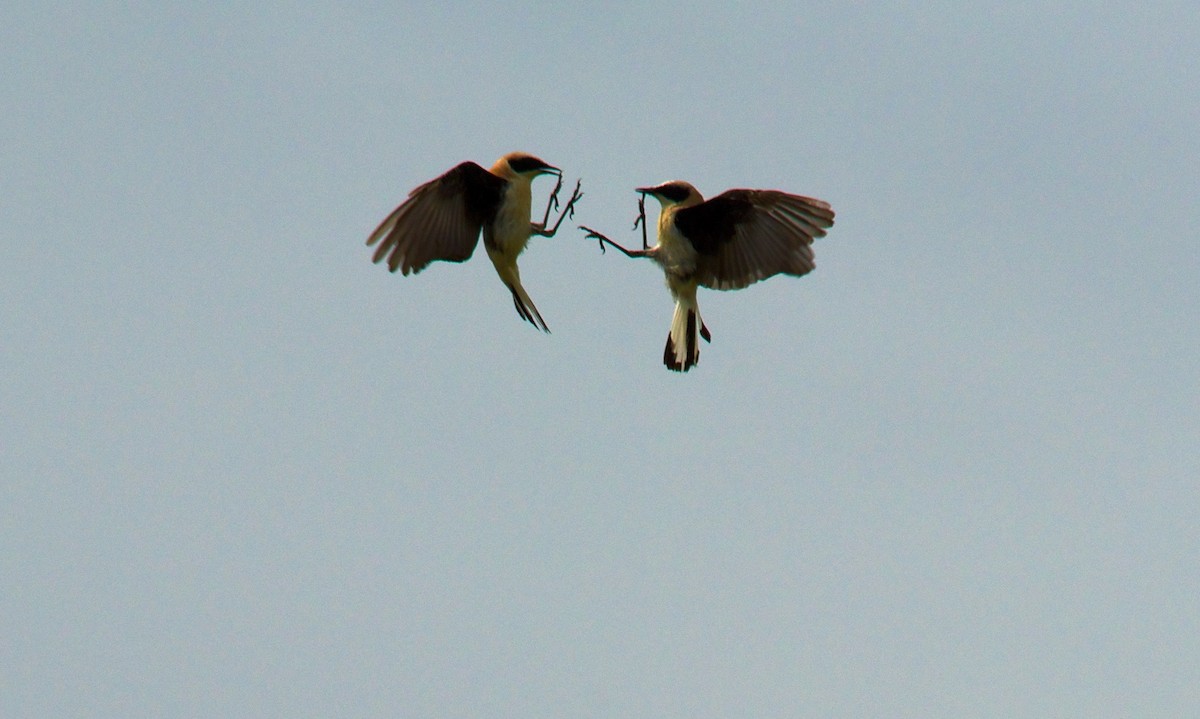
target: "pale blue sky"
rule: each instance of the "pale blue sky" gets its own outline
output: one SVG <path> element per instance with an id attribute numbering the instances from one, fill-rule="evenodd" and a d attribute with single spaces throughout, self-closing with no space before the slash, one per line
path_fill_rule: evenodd
<path id="1" fill-rule="evenodd" d="M 0 339 L 0 507 L 0 716 L 21 717 L 1110 717 L 1191 715 L 1200 704 L 1200 283 L 1196 200 L 1200 185 L 1200 8 L 1194 3 L 695 3 L 393 6 L 35 4 L 1 10 Z M 411 188 L 466 158 L 485 164 L 513 149 L 532 151 L 585 183 L 576 219 L 635 245 L 636 186 L 680 177 L 710 195 L 731 187 L 773 187 L 827 199 L 839 214 L 810 274 L 699 297 L 714 340 L 687 376 L 660 365 L 672 304 L 657 267 L 600 250 L 574 229 L 530 243 L 521 272 L 553 335 L 522 324 L 484 255 L 405 278 L 371 264 L 365 237 Z M 552 185 L 535 183 L 535 206 Z"/>

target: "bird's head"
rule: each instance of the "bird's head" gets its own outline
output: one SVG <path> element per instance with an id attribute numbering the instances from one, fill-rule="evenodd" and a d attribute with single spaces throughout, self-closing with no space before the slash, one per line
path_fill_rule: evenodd
<path id="1" fill-rule="evenodd" d="M 695 187 L 687 182 L 677 180 L 662 183 L 652 187 L 644 187 L 636 188 L 636 191 L 646 195 L 650 195 L 658 199 L 663 208 L 678 206 L 690 206 L 698 204 L 703 201 L 703 197 Z"/>
<path id="2" fill-rule="evenodd" d="M 532 155 L 521 152 L 514 152 L 505 155 L 498 160 L 492 169 L 494 173 L 510 179 L 520 177 L 530 181 L 540 175 L 546 174 L 561 175 L 561 170 Z"/>

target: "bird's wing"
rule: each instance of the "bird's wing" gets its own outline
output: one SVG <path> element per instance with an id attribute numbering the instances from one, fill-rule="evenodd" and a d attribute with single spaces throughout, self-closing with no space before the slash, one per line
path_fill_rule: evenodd
<path id="1" fill-rule="evenodd" d="M 368 247 L 379 243 L 372 260 L 377 263 L 386 257 L 390 271 L 401 270 L 404 275 L 421 271 L 432 261 L 463 262 L 473 254 L 482 225 L 493 220 L 507 181 L 472 162 L 463 162 L 437 178 L 415 188 L 406 200 L 393 211 L 367 239 Z"/>
<path id="2" fill-rule="evenodd" d="M 811 245 L 815 238 L 823 237 L 834 222 L 834 213 L 827 202 L 773 190 L 732 189 L 695 206 L 679 210 L 675 216 L 675 225 L 692 243 L 698 253 L 697 280 L 703 286 L 720 290 L 739 289 L 779 273 L 801 276 L 814 269 Z"/>

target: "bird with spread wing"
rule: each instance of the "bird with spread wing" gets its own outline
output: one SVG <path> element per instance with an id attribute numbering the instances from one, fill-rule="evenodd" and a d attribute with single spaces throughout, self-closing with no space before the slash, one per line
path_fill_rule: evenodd
<path id="1" fill-rule="evenodd" d="M 651 187 L 636 188 L 643 196 L 640 219 L 645 234 L 644 198 L 647 194 L 659 200 L 661 207 L 657 228 L 657 245 L 637 250 L 625 248 L 590 227 L 581 226 L 589 238 L 599 240 L 602 250 L 606 243 L 631 257 L 649 257 L 662 268 L 676 304 L 664 352 L 664 364 L 669 370 L 686 372 L 699 362 L 698 337 L 711 342 L 711 334 L 700 316 L 696 296 L 698 286 L 721 290 L 736 290 L 777 274 L 801 276 L 815 268 L 811 244 L 833 225 L 835 215 L 828 202 L 775 190 L 730 189 L 706 201 L 693 185 L 682 181 L 670 181 Z"/>
<path id="2" fill-rule="evenodd" d="M 517 260 L 533 235 L 553 237 L 565 216 L 573 215 L 575 205 L 582 196 L 579 182 L 553 228 L 546 229 L 551 209 L 558 206 L 557 196 L 562 184 L 561 170 L 530 154 L 516 152 L 503 155 L 489 170 L 471 161 L 461 163 L 440 176 L 417 187 L 378 227 L 367 239 L 367 246 L 377 246 L 372 260 L 377 263 L 385 259 L 391 272 L 418 273 L 434 261 L 463 262 L 472 256 L 481 232 L 485 248 L 500 278 L 509 290 L 519 316 L 547 333 L 548 327 L 521 283 Z M 534 223 L 530 219 L 532 179 L 544 174 L 554 174 L 559 178 L 548 202 L 542 222 Z"/>

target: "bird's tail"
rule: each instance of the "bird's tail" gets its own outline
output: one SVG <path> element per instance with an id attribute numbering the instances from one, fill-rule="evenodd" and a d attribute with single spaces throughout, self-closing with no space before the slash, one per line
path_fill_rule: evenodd
<path id="1" fill-rule="evenodd" d="M 698 363 L 699 353 L 697 334 L 707 342 L 711 342 L 711 335 L 702 320 L 694 300 L 681 297 L 677 299 L 671 326 L 667 339 L 664 354 L 664 364 L 669 370 L 685 372 Z"/>
<path id="2" fill-rule="evenodd" d="M 536 307 L 518 279 L 506 283 L 511 292 L 515 308 L 521 317 L 546 333 L 551 332 Z"/>

